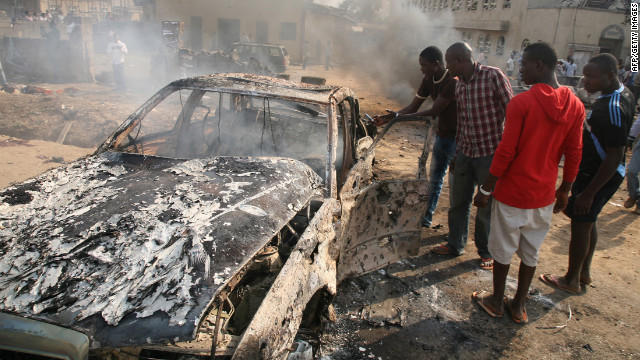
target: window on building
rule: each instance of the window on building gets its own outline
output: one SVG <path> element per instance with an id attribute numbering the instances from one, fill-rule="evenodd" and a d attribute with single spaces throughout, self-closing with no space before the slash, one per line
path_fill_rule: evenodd
<path id="1" fill-rule="evenodd" d="M 452 0 L 452 4 L 451 9 L 453 11 L 457 11 L 461 10 L 462 4 L 462 0 Z"/>
<path id="2" fill-rule="evenodd" d="M 438 0 L 430 0 L 429 3 L 429 11 L 435 11 L 437 8 L 437 4 Z"/>
<path id="3" fill-rule="evenodd" d="M 489 4 L 490 0 L 483 0 L 483 6 L 482 6 L 484 10 L 488 10 L 489 8 Z"/>
<path id="4" fill-rule="evenodd" d="M 503 55 L 504 53 L 505 43 L 506 41 L 504 36 L 500 36 L 498 39 L 496 46 L 496 55 Z"/>
<path id="5" fill-rule="evenodd" d="M 521 50 L 525 50 L 523 49 L 530 45 L 530 40 L 526 38 L 522 41 L 521 46 Z"/>
<path id="6" fill-rule="evenodd" d="M 483 49 L 483 50 L 485 53 L 489 53 L 491 49 L 491 39 L 490 35 L 486 35 L 484 42 Z"/>
<path id="7" fill-rule="evenodd" d="M 291 40 L 295 41 L 296 39 L 297 23 L 292 23 L 285 22 L 281 23 L 281 28 L 280 39 L 283 40 Z"/>
<path id="8" fill-rule="evenodd" d="M 472 46 L 473 42 L 473 35 L 470 31 L 470 33 L 468 33 L 467 38 L 465 42 L 470 46 Z"/>
<path id="9" fill-rule="evenodd" d="M 504 8 L 511 8 L 511 0 L 504 0 L 503 7 Z"/>
<path id="10" fill-rule="evenodd" d="M 420 0 L 419 3 L 420 4 L 416 4 L 419 9 L 423 12 L 426 12 L 427 10 L 427 8 L 428 0 Z"/>
<path id="11" fill-rule="evenodd" d="M 490 0 L 490 4 L 489 8 L 492 9 L 496 9 L 497 7 L 497 0 Z"/>
<path id="12" fill-rule="evenodd" d="M 448 7 L 448 0 L 440 0 L 440 10 L 446 10 Z"/>
<path id="13" fill-rule="evenodd" d="M 477 40 L 476 48 L 478 52 L 483 52 L 484 40 L 484 36 L 483 34 L 479 34 Z"/>
<path id="14" fill-rule="evenodd" d="M 465 42 L 466 40 L 467 35 L 466 32 L 463 32 L 462 34 L 461 41 Z"/>
<path id="15" fill-rule="evenodd" d="M 466 0 L 466 3 L 465 10 L 476 10 L 477 6 L 477 0 Z"/>

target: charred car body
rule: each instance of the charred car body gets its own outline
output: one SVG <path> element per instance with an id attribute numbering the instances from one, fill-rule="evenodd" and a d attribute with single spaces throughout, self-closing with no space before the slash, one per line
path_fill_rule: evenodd
<path id="1" fill-rule="evenodd" d="M 426 206 L 427 184 L 426 180 L 372 181 L 373 150 L 379 138 L 372 140 L 371 128 L 361 121 L 357 97 L 347 88 L 301 84 L 257 75 L 219 74 L 174 81 L 158 92 L 125 121 L 94 154 L 1 191 L 0 201 L 0 349 L 65 358 L 86 358 L 90 349 L 116 349 L 133 347 L 207 356 L 226 356 L 238 359 L 285 358 L 302 322 L 320 312 L 331 317 L 331 301 L 340 280 L 374 270 L 414 253 L 420 240 L 420 220 Z"/>

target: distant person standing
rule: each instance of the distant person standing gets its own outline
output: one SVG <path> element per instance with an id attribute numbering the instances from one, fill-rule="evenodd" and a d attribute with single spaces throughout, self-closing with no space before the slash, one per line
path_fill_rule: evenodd
<path id="1" fill-rule="evenodd" d="M 0 60 L 0 86 L 4 86 L 8 85 L 7 81 L 6 80 L 5 74 L 3 70 L 1 59 Z"/>
<path id="2" fill-rule="evenodd" d="M 112 55 L 112 63 L 115 86 L 115 91 L 126 91 L 126 86 L 124 70 L 125 56 L 128 52 L 126 45 L 120 39 L 118 33 L 113 33 L 113 41 L 108 44 L 107 52 Z"/>
<path id="3" fill-rule="evenodd" d="M 565 66 L 565 72 L 568 77 L 576 76 L 577 65 L 575 64 L 573 59 L 572 57 L 568 57 L 567 61 L 564 66 Z"/>
<path id="4" fill-rule="evenodd" d="M 60 58 L 59 54 L 60 40 L 60 33 L 54 21 L 50 21 L 49 26 L 50 30 L 48 32 L 44 30 L 44 27 L 41 27 L 41 33 L 43 37 L 47 40 L 47 50 L 53 74 L 54 83 L 59 83 L 60 65 Z"/>
<path id="5" fill-rule="evenodd" d="M 302 69 L 305 70 L 311 55 L 311 49 L 309 43 L 305 39 L 303 47 L 303 64 Z"/>
<path id="6" fill-rule="evenodd" d="M 328 70 L 333 67 L 332 65 L 333 47 L 331 41 L 327 41 L 327 43 L 325 51 L 325 70 Z"/>
<path id="7" fill-rule="evenodd" d="M 463 254 L 467 241 L 470 210 L 476 186 L 483 183 L 488 174 L 494 153 L 502 136 L 506 108 L 513 95 L 509 80 L 500 69 L 475 62 L 472 57 L 472 50 L 468 44 L 459 42 L 449 47 L 445 54 L 446 66 L 450 71 L 452 76 L 458 76 L 459 80 L 456 87 L 457 112 L 458 118 L 456 138 L 457 152 L 454 169 L 453 183 L 451 188 L 452 204 L 448 214 L 449 235 L 447 243 L 436 246 L 431 251 L 437 254 L 456 256 Z M 475 221 L 474 241 L 480 258 L 480 269 L 493 270 L 493 259 L 488 248 L 491 212 L 489 207 L 478 209 Z M 488 194 L 488 190 L 479 187 L 477 191 Z"/>
<path id="8" fill-rule="evenodd" d="M 515 67 L 515 63 L 514 59 L 515 55 L 512 51 L 509 58 L 506 62 L 506 72 L 508 77 L 510 77 L 514 74 L 513 73 Z"/>
<path id="9" fill-rule="evenodd" d="M 162 86 L 166 83 L 169 70 L 168 60 L 164 50 L 164 46 L 159 46 L 156 54 L 151 57 L 150 66 L 151 64 L 150 78 L 152 83 L 157 86 Z"/>

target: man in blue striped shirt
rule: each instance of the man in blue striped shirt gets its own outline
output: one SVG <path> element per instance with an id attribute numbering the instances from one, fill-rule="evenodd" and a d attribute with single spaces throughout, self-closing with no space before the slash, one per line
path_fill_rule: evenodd
<path id="1" fill-rule="evenodd" d="M 604 206 L 617 190 L 624 179 L 625 173 L 624 159 L 626 142 L 635 112 L 635 100 L 631 92 L 620 83 L 617 74 L 617 59 L 610 54 L 601 54 L 590 59 L 583 71 L 586 90 L 590 93 L 601 91 L 602 95 L 595 101 L 585 123 L 583 134 L 583 144 L 582 157 L 577 178 L 572 186 L 572 192 L 565 214 L 571 218 L 571 237 L 569 251 L 569 264 L 567 272 L 563 277 L 546 274 L 541 274 L 540 279 L 549 285 L 577 295 L 581 292 L 581 284 L 589 285 L 592 280 L 590 271 L 591 263 L 598 237 L 596 222 L 598 215 Z"/>

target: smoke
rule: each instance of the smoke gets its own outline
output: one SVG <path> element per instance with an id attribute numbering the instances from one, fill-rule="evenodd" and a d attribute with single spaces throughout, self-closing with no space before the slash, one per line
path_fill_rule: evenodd
<path id="1" fill-rule="evenodd" d="M 419 8 L 411 5 L 403 5 L 398 2 L 391 2 L 389 14 L 382 25 L 370 24 L 365 25 L 362 33 L 341 46 L 353 49 L 350 53 L 356 55 L 350 61 L 365 69 L 382 84 L 389 97 L 402 102 L 411 101 L 423 76 L 418 65 L 418 58 L 421 51 L 428 46 L 437 46 L 444 53 L 451 44 L 460 40 L 460 32 L 453 28 L 453 18 L 450 11 L 442 11 L 426 13 Z"/>

